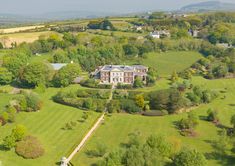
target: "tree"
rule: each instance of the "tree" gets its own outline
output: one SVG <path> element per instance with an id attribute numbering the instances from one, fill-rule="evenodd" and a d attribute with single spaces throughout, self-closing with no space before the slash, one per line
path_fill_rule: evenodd
<path id="1" fill-rule="evenodd" d="M 133 85 L 135 88 L 139 88 L 143 87 L 143 82 L 140 77 L 136 77 L 134 81 Z"/>
<path id="2" fill-rule="evenodd" d="M 12 148 L 16 146 L 16 142 L 17 142 L 21 140 L 25 137 L 26 133 L 26 128 L 22 125 L 17 125 L 12 131 L 10 135 L 5 137 L 3 140 L 3 145 L 5 148 L 10 150 Z"/>
<path id="3" fill-rule="evenodd" d="M 56 63 L 68 63 L 69 61 L 68 55 L 67 54 L 64 50 L 60 49 L 58 50 L 56 50 L 53 55 L 53 62 Z"/>
<path id="4" fill-rule="evenodd" d="M 214 68 L 212 72 L 213 72 L 213 75 L 217 78 L 225 77 L 226 76 L 228 72 L 228 68 L 226 64 L 222 64 Z"/>
<path id="5" fill-rule="evenodd" d="M 25 137 L 27 130 L 25 126 L 21 125 L 18 125 L 12 130 L 12 134 L 11 134 L 15 139 L 15 141 L 19 141 L 23 139 Z"/>
<path id="6" fill-rule="evenodd" d="M 88 99 L 84 101 L 83 106 L 83 107 L 87 109 L 91 109 L 93 105 L 92 99 L 88 98 Z"/>
<path id="7" fill-rule="evenodd" d="M 231 118 L 230 122 L 232 125 L 235 132 L 235 116 L 234 114 Z"/>
<path id="8" fill-rule="evenodd" d="M 7 109 L 8 117 L 8 121 L 12 123 L 13 122 L 15 121 L 15 115 L 17 111 L 15 107 L 11 106 L 10 105 Z"/>
<path id="9" fill-rule="evenodd" d="M 127 166 L 143 166 L 145 162 L 144 158 L 143 157 L 143 153 L 140 147 L 132 146 L 131 147 L 127 149 L 125 155 L 124 160 L 124 164 Z"/>
<path id="10" fill-rule="evenodd" d="M 139 51 L 138 51 L 137 47 L 132 44 L 126 44 L 128 45 L 124 45 L 123 48 L 123 49 L 125 53 L 125 55 L 134 56 L 138 55 Z"/>
<path id="11" fill-rule="evenodd" d="M 141 111 L 139 107 L 137 106 L 133 100 L 123 100 L 125 101 L 121 101 L 121 108 L 125 111 L 129 113 L 136 113 Z"/>
<path id="12" fill-rule="evenodd" d="M 8 70 L 7 68 L 1 67 L 0 68 L 0 85 L 5 85 L 11 83 L 13 78 L 13 74 L 9 71 Z"/>
<path id="13" fill-rule="evenodd" d="M 26 110 L 24 110 L 22 111 L 33 112 L 31 111 L 35 112 L 41 109 L 43 103 L 42 102 L 42 101 L 38 95 L 38 94 L 32 92 L 28 93 L 29 92 L 25 92 L 24 91 L 23 96 L 25 99 L 25 101 L 23 98 L 22 102 L 23 100 L 23 104 L 25 104 L 24 102 L 26 101 Z"/>
<path id="14" fill-rule="evenodd" d="M 204 156 L 204 155 L 199 152 L 195 150 L 191 150 L 186 148 L 184 148 L 180 153 L 176 155 L 173 161 L 174 165 L 177 166 L 205 166 L 206 164 L 206 160 Z"/>
<path id="15" fill-rule="evenodd" d="M 113 30 L 114 28 L 113 24 L 107 19 L 103 20 L 100 24 L 100 29 L 105 30 Z"/>
<path id="16" fill-rule="evenodd" d="M 175 70 L 172 74 L 170 79 L 172 82 L 173 83 L 177 81 L 178 81 L 179 77 L 176 71 Z"/>
<path id="17" fill-rule="evenodd" d="M 190 112 L 189 114 L 188 112 L 188 116 L 187 118 L 183 118 L 178 122 L 178 126 L 181 131 L 181 134 L 185 136 L 194 136 L 195 132 L 194 134 L 194 129 L 195 129 L 199 122 L 198 123 L 198 118 L 194 113 Z"/>
<path id="18" fill-rule="evenodd" d="M 19 78 L 21 69 L 26 65 L 29 59 L 28 55 L 27 55 L 22 52 L 10 52 L 10 53 L 3 57 L 3 64 L 2 66 L 8 69 L 8 71 L 12 73 L 15 78 Z"/>
<path id="19" fill-rule="evenodd" d="M 42 84 L 46 85 L 52 78 L 52 69 L 49 68 L 49 66 L 41 62 L 33 62 L 25 67 L 22 74 L 21 81 L 23 83 L 28 86 L 34 87 L 38 85 Z"/>
<path id="20" fill-rule="evenodd" d="M 3 49 L 4 47 L 2 43 L 0 41 L 0 49 Z"/>
<path id="21" fill-rule="evenodd" d="M 73 84 L 74 79 L 79 76 L 80 72 L 81 74 L 81 69 L 79 65 L 77 64 L 69 64 L 63 67 L 55 74 L 54 79 L 54 84 L 57 86 L 61 87 L 65 87 L 71 84 L 72 82 Z"/>
<path id="22" fill-rule="evenodd" d="M 98 166 L 123 166 L 122 161 L 122 154 L 123 156 L 122 152 L 118 151 L 115 151 L 110 153 L 109 152 L 108 156 L 106 156 L 99 164 L 98 162 Z"/>
<path id="23" fill-rule="evenodd" d="M 16 146 L 16 141 L 14 136 L 12 135 L 8 135 L 10 136 L 6 136 L 3 140 L 3 147 L 9 150 Z"/>
<path id="24" fill-rule="evenodd" d="M 137 105 L 138 106 L 143 109 L 145 105 L 144 101 L 145 103 L 144 98 L 144 96 L 142 95 L 136 95 L 135 97 L 135 101 Z"/>
<path id="25" fill-rule="evenodd" d="M 208 114 L 207 119 L 208 121 L 215 122 L 215 123 L 219 122 L 218 111 L 216 110 L 208 109 L 207 114 Z"/>

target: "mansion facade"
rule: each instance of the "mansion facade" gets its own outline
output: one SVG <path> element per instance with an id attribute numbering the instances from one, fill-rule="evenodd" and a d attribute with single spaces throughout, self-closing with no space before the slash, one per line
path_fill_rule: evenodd
<path id="1" fill-rule="evenodd" d="M 149 68 L 142 65 L 135 65 L 131 66 L 121 65 L 104 65 L 106 66 L 101 66 L 98 68 L 96 70 L 93 74 L 93 75 L 96 79 L 100 79 L 101 82 L 99 83 L 108 84 L 115 84 L 119 83 L 124 84 L 133 84 L 136 77 L 142 78 L 140 79 L 145 82 L 146 80 L 148 69 Z"/>

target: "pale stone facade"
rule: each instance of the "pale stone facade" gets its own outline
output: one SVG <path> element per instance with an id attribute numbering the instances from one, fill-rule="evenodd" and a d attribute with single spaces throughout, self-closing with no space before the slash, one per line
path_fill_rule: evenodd
<path id="1" fill-rule="evenodd" d="M 126 84 L 133 84 L 135 79 L 135 77 L 140 77 L 144 81 L 146 80 L 147 72 L 148 72 L 148 68 L 144 66 L 140 65 L 127 66 L 123 65 L 104 65 L 106 66 L 101 66 L 97 69 L 96 70 L 93 75 L 94 75 L 95 78 L 100 79 L 101 82 L 99 83 L 110 84 L 115 84 L 119 83 Z"/>

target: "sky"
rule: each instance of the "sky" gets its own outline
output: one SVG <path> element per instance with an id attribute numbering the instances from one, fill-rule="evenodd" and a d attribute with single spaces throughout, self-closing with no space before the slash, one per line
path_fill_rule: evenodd
<path id="1" fill-rule="evenodd" d="M 124 13 L 157 10 L 163 10 L 178 9 L 186 5 L 199 2 L 207 1 L 209 0 L 0 0 L 0 13 L 23 14 L 41 14 L 50 12 L 67 11 L 84 11 L 101 12 Z M 219 0 L 222 2 L 234 2 L 234 0 Z"/>

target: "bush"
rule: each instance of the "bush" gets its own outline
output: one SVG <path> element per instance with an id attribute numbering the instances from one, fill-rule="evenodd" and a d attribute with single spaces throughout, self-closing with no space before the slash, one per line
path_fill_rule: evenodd
<path id="1" fill-rule="evenodd" d="M 206 164 L 206 160 L 203 154 L 200 153 L 195 150 L 193 150 L 185 149 L 180 152 L 180 153 L 176 155 L 173 161 L 174 165 L 177 166 L 205 166 Z"/>
<path id="2" fill-rule="evenodd" d="M 127 99 L 129 94 L 126 90 L 115 90 L 113 93 L 113 99 Z"/>
<path id="3" fill-rule="evenodd" d="M 118 100 L 112 100 L 108 103 L 107 108 L 107 110 L 109 113 L 113 113 L 120 112 L 121 108 L 120 101 Z"/>
<path id="4" fill-rule="evenodd" d="M 207 120 L 212 122 L 217 123 L 219 122 L 218 111 L 216 110 L 208 109 L 207 114 L 208 114 L 207 119 Z"/>
<path id="5" fill-rule="evenodd" d="M 98 87 L 99 83 L 97 80 L 93 79 L 89 79 L 85 80 L 82 80 L 80 83 L 81 85 L 85 87 L 96 88 Z"/>
<path id="6" fill-rule="evenodd" d="M 22 141 L 21 141 L 17 143 L 16 148 L 15 150 L 18 155 L 24 157 L 22 158 L 30 159 L 34 159 L 40 157 L 44 154 L 44 148 L 43 148 L 41 143 L 40 143 L 36 137 L 30 136 L 25 137 Z"/>
<path id="7" fill-rule="evenodd" d="M 118 83 L 116 88 L 119 89 L 132 89 L 134 87 L 130 84 L 124 84 Z"/>
<path id="8" fill-rule="evenodd" d="M 97 88 L 102 89 L 111 89 L 112 87 L 112 85 L 110 84 L 99 84 L 98 83 Z"/>
<path id="9" fill-rule="evenodd" d="M 34 112 L 40 110 L 42 106 L 42 101 L 36 93 L 31 93 L 33 92 L 28 93 L 27 92 L 23 93 L 23 94 L 26 100 L 27 104 L 27 110 L 25 111 L 30 112 Z"/>
<path id="10" fill-rule="evenodd" d="M 129 113 L 137 113 L 141 111 L 141 109 L 137 106 L 133 100 L 122 100 L 121 103 L 121 108 L 125 111 Z"/>
<path id="11" fill-rule="evenodd" d="M 143 112 L 142 115 L 147 116 L 164 116 L 164 113 L 161 111 L 151 111 L 149 112 Z"/>

